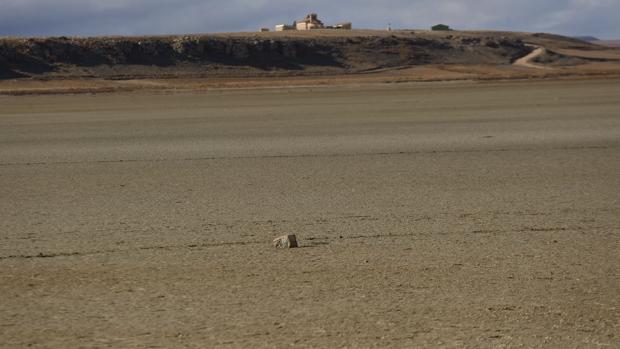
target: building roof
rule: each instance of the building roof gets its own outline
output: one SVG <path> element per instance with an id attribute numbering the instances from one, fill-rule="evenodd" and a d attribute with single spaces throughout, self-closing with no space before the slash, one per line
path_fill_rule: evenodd
<path id="1" fill-rule="evenodd" d="M 303 19 L 296 22 L 299 23 L 313 23 L 321 25 L 323 25 L 323 22 L 318 19 L 318 15 L 315 13 L 310 13 Z"/>

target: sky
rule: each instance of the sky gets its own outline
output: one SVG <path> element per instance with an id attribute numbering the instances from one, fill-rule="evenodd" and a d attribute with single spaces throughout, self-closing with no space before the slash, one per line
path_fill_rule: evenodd
<path id="1" fill-rule="evenodd" d="M 245 31 L 255 31 L 262 27 L 272 28 L 277 24 L 290 23 L 294 20 L 303 18 L 308 12 L 316 12 L 327 25 L 350 20 L 356 28 L 379 29 L 386 28 L 389 22 L 394 29 L 425 29 L 437 23 L 445 23 L 456 29 L 472 30 L 477 29 L 546 32 L 573 36 L 590 35 L 603 39 L 620 39 L 620 0 L 407 0 L 223 0 L 0 0 L 0 36 L 74 36 L 176 34 Z"/>

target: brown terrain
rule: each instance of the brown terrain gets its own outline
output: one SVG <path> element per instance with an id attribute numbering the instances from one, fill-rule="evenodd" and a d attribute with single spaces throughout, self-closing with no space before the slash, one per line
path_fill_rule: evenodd
<path id="1" fill-rule="evenodd" d="M 460 80 L 490 80 L 577 77 L 620 76 L 620 49 L 555 35 L 505 32 L 466 32 L 460 31 L 438 32 L 415 30 L 391 31 L 341 30 L 318 30 L 310 32 L 238 33 L 155 37 L 37 38 L 0 38 L 0 94 L 125 91 L 146 89 L 173 90 L 200 90 L 216 88 L 269 87 L 344 84 Z M 538 48 L 546 51 L 526 65 L 513 64 Z"/>
<path id="2" fill-rule="evenodd" d="M 9 348 L 278 347 L 611 348 L 620 346 L 620 97 L 620 79 L 499 82 L 457 82 L 193 92 L 147 92 L 37 96 L 0 96 L 0 346 Z M 301 244 L 299 249 L 277 251 L 270 245 L 273 237 L 295 232 Z"/>
<path id="3" fill-rule="evenodd" d="M 184 37 L 74 39 L 70 38 L 2 39 L 0 49 L 0 195 L 0 348 L 620 348 L 620 80 L 616 49 L 545 34 L 450 32 L 322 32 L 313 33 L 228 34 Z M 277 250 L 270 243 L 276 236 L 296 233 L 300 248 Z"/>
<path id="4" fill-rule="evenodd" d="M 612 47 L 620 47 L 620 40 L 597 40 L 593 42 L 593 43 L 598 45 Z"/>

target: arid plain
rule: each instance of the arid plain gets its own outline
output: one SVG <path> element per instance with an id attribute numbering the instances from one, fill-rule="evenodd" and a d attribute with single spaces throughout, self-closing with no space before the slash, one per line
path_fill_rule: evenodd
<path id="1" fill-rule="evenodd" d="M 0 342 L 3 347 L 403 347 L 494 348 L 511 347 L 610 348 L 620 346 L 620 94 L 620 79 L 551 81 L 418 83 L 193 92 L 149 91 L 90 95 L 0 96 Z M 277 251 L 269 244 L 274 237 L 287 233 L 296 233 L 302 248 Z"/>

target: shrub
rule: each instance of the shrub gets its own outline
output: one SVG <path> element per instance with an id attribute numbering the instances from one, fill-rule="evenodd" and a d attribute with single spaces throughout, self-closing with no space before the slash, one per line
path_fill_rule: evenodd
<path id="1" fill-rule="evenodd" d="M 442 24 L 438 24 L 430 28 L 434 31 L 448 31 L 452 30 L 448 25 Z"/>

